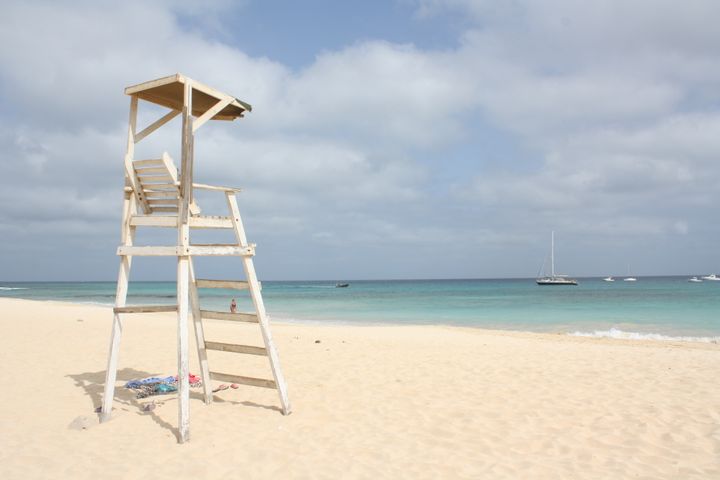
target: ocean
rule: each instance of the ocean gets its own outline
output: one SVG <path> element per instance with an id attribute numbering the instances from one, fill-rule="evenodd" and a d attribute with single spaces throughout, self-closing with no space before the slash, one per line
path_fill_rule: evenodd
<path id="1" fill-rule="evenodd" d="M 720 341 L 720 282 L 689 283 L 686 277 L 640 277 L 637 282 L 605 282 L 599 278 L 580 278 L 578 286 L 537 286 L 533 279 L 383 280 L 351 281 L 348 288 L 336 288 L 336 281 L 262 281 L 264 301 L 271 318 L 278 321 L 346 324 L 434 324 L 507 330 L 625 338 L 643 338 L 663 340 Z M 115 282 L 0 282 L 0 297 L 107 305 L 114 304 Z M 169 304 L 175 301 L 175 282 L 130 282 L 128 304 Z M 231 299 L 236 298 L 239 311 L 251 311 L 252 307 L 247 292 L 212 289 L 201 289 L 201 304 L 204 309 L 227 310 Z"/>

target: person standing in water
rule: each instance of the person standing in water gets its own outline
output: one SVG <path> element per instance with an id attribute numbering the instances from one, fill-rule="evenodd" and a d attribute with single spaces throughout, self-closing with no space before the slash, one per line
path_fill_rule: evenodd
<path id="1" fill-rule="evenodd" d="M 230 312 L 232 313 L 236 313 L 237 309 L 237 307 L 235 299 L 233 298 L 230 304 Z"/>

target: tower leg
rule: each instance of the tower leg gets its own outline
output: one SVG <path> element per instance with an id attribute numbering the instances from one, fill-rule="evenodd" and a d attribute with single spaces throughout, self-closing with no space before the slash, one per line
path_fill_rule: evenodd
<path id="1" fill-rule="evenodd" d="M 248 256 L 241 256 L 251 296 L 256 312 L 266 350 L 268 355 L 273 376 L 279 393 L 283 414 L 287 415 L 291 413 L 291 409 L 285 380 L 280 367 L 279 357 L 270 332 L 269 323 L 252 259 Z M 242 246 L 247 246 L 247 239 L 240 216 L 236 198 L 234 192 L 226 192 L 226 197 L 232 220 L 237 241 Z"/>
<path id="2" fill-rule="evenodd" d="M 188 294 L 189 272 L 189 256 L 178 257 L 177 282 L 178 320 L 178 329 L 177 333 L 178 347 L 178 395 L 179 401 L 178 422 L 179 442 L 183 443 L 189 440 L 189 379 L 188 350 Z"/>
<path id="3" fill-rule="evenodd" d="M 122 333 L 122 322 L 119 313 L 114 313 L 105 381 L 104 392 L 101 410 L 100 421 L 105 422 L 111 418 L 112 408 L 116 378 L 120 344 Z M 121 256 L 117 285 L 115 307 L 125 306 L 127 295 L 129 277 L 132 260 L 131 256 Z M 127 245 L 132 245 L 135 237 L 135 228 L 129 226 L 130 215 L 135 212 L 136 205 L 134 196 L 126 191 L 124 198 L 123 207 L 123 235 L 122 244 Z"/>
<path id="4" fill-rule="evenodd" d="M 189 264 L 190 282 L 189 286 L 190 290 L 190 299 L 197 349 L 204 394 L 204 402 L 209 405 L 212 401 L 212 391 L 210 383 L 210 377 L 204 333 L 200 310 L 199 296 L 197 288 L 192 257 L 190 257 Z"/>

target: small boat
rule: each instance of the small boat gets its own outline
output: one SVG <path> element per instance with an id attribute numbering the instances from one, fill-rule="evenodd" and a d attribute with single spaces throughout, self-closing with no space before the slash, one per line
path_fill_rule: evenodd
<path id="1" fill-rule="evenodd" d="M 611 276 L 609 276 L 603 279 L 606 282 L 613 282 L 616 280 Z"/>
<path id="2" fill-rule="evenodd" d="M 688 282 L 695 283 L 700 283 L 704 281 L 695 276 L 689 279 L 688 278 Z"/>
<path id="3" fill-rule="evenodd" d="M 636 282 L 637 280 L 638 279 L 632 276 L 631 275 L 630 265 L 628 265 L 628 276 L 622 280 L 625 282 Z"/>
<path id="4" fill-rule="evenodd" d="M 578 283 L 576 280 L 568 278 L 564 275 L 560 275 L 555 273 L 554 262 L 554 230 L 551 235 L 551 275 L 536 279 L 537 285 L 547 286 L 552 285 L 560 286 L 577 285 Z"/>
<path id="5" fill-rule="evenodd" d="M 704 280 L 715 281 L 720 281 L 720 277 L 714 274 L 711 274 L 706 276 L 700 277 Z"/>
<path id="6" fill-rule="evenodd" d="M 336 288 L 344 288 L 349 287 L 349 283 L 337 283 L 336 286 Z"/>

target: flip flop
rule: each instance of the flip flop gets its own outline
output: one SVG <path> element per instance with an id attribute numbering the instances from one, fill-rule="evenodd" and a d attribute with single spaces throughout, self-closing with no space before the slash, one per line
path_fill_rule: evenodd
<path id="1" fill-rule="evenodd" d="M 223 384 L 217 387 L 217 388 L 213 390 L 213 393 L 224 390 L 228 389 L 228 386 L 225 384 Z"/>
<path id="2" fill-rule="evenodd" d="M 229 386 L 233 389 L 238 389 L 239 387 L 239 385 L 234 383 Z"/>

